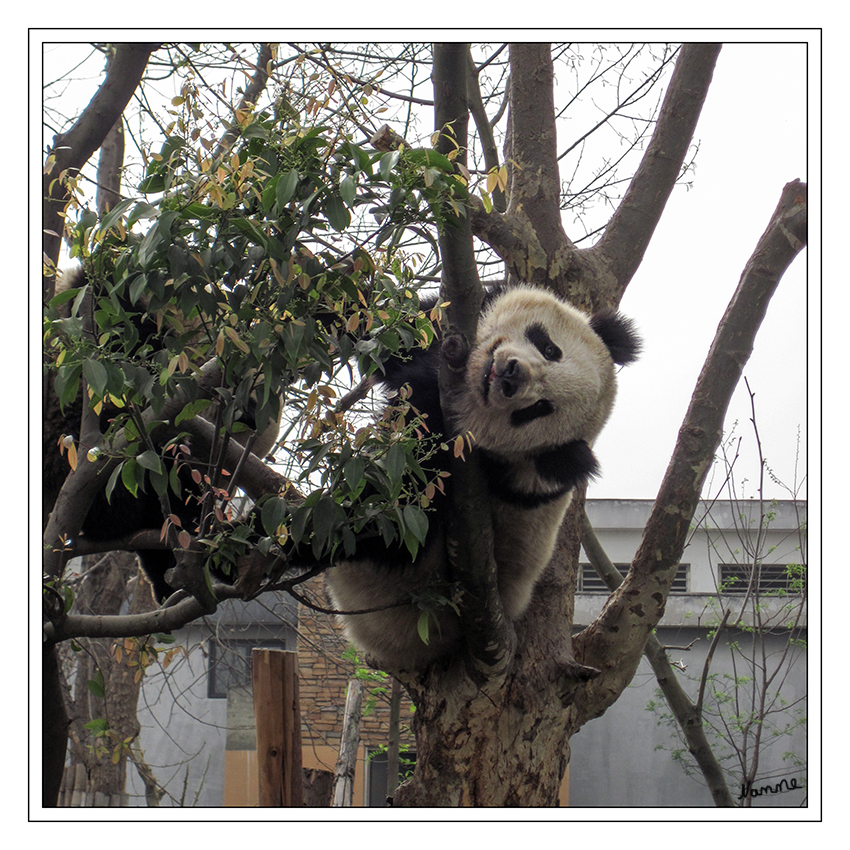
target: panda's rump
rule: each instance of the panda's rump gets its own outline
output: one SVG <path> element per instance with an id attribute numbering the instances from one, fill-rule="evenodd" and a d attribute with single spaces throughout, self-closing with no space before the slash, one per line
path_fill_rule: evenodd
<path id="1" fill-rule="evenodd" d="M 445 568 L 444 541 L 442 533 L 438 533 L 420 558 L 414 563 L 382 563 L 372 559 L 340 562 L 325 573 L 325 588 L 349 639 L 358 648 L 385 664 L 408 669 L 421 668 L 447 652 L 457 643 L 460 632 L 459 616 L 451 606 L 435 602 L 435 597 L 450 595 Z M 428 642 L 423 641 L 420 632 L 420 621 L 426 612 Z M 369 611 L 362 614 L 344 613 L 354 611 Z"/>

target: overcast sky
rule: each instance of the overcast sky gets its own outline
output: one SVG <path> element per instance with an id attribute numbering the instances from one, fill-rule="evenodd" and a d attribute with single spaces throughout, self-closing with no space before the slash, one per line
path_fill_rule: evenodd
<path id="1" fill-rule="evenodd" d="M 644 259 L 621 304 L 622 311 L 637 320 L 646 346 L 640 362 L 621 370 L 618 405 L 596 446 L 604 475 L 589 488 L 588 497 L 617 498 L 653 498 L 657 493 L 694 385 L 719 322 L 743 269 L 778 202 L 783 185 L 796 178 L 807 181 L 807 47 L 802 44 L 725 44 L 720 54 L 713 80 L 696 132 L 700 145 L 692 189 L 675 189 Z M 798 428 L 802 439 L 798 478 L 806 473 L 807 288 L 819 286 L 807 278 L 808 254 L 804 249 L 780 282 L 744 373 L 756 395 L 756 412 L 765 458 L 781 481 L 793 482 Z M 727 417 L 727 430 L 738 419 L 737 433 L 744 437 L 738 477 L 750 479 L 744 493 L 754 495 L 759 468 L 750 419 L 749 399 L 742 385 L 736 394 Z M 783 491 L 768 480 L 768 495 L 783 496 Z"/>

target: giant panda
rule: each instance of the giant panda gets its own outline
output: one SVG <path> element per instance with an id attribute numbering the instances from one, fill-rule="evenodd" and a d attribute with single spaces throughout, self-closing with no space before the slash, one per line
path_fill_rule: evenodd
<path id="1" fill-rule="evenodd" d="M 411 404 L 426 414 L 430 429 L 451 436 L 471 432 L 481 460 L 491 509 L 498 588 L 505 615 L 516 621 L 526 612 L 534 587 L 553 553 L 557 533 L 576 488 L 594 476 L 599 468 L 591 448 L 611 413 L 616 391 L 615 367 L 634 361 L 641 345 L 631 322 L 612 310 L 589 316 L 547 291 L 522 285 L 491 290 L 486 296 L 475 342 L 471 349 L 454 420 L 448 423 L 438 403 L 439 344 L 388 363 L 381 383 L 391 395 L 409 383 Z M 370 613 L 340 613 L 347 638 L 374 663 L 387 668 L 420 670 L 458 647 L 461 621 L 453 605 L 437 607 L 426 644 L 416 628 L 423 611 L 414 600 L 429 588 L 440 590 L 451 582 L 446 551 L 445 500 L 431 513 L 428 540 L 415 561 L 390 552 L 376 553 L 374 547 L 328 569 L 324 586 L 337 612 L 384 609 Z"/>
<path id="2" fill-rule="evenodd" d="M 163 525 L 163 509 L 160 500 L 150 485 L 135 497 L 122 485 L 117 485 L 108 500 L 103 489 L 97 493 L 79 534 L 90 540 L 101 541 L 119 540 L 141 530 L 158 529 Z M 45 520 L 69 471 L 68 461 L 60 454 L 57 444 L 61 436 L 78 442 L 83 402 L 78 392 L 77 399 L 62 412 L 54 398 L 46 403 L 43 427 L 43 492 Z M 146 549 L 137 552 L 141 566 L 151 584 L 155 599 L 162 603 L 176 590 L 168 582 L 169 570 L 177 564 L 173 552 L 163 549 Z M 188 465 L 181 463 L 177 469 L 184 497 L 179 500 L 169 489 L 168 496 L 171 512 L 179 517 L 184 528 L 193 532 L 201 513 L 195 497 L 199 492 Z M 271 418 L 259 433 L 243 430 L 234 434 L 234 439 L 243 445 L 254 435 L 250 450 L 261 459 L 271 452 L 279 436 L 282 405 L 278 405 L 277 418 Z M 155 320 L 144 313 L 146 302 L 143 294 L 136 306 L 139 310 L 135 329 L 140 341 L 156 351 L 162 347 L 163 340 Z M 84 266 L 76 265 L 57 276 L 55 291 L 57 296 L 71 289 L 79 289 L 89 281 Z M 250 429 L 255 429 L 256 394 L 252 394 L 238 420 Z M 209 458 L 209 448 L 196 437 L 188 440 L 193 458 L 201 464 Z M 100 417 L 101 431 L 105 431 L 110 417 L 115 415 L 116 409 L 104 404 Z"/>

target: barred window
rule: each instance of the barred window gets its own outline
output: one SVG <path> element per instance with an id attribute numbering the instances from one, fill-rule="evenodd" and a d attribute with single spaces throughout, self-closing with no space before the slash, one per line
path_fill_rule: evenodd
<path id="1" fill-rule="evenodd" d="M 234 687 L 249 688 L 252 682 L 252 650 L 256 647 L 273 647 L 285 649 L 285 641 L 234 640 L 218 641 L 212 640 L 209 644 L 207 689 L 208 699 L 227 699 L 228 690 Z"/>
<path id="2" fill-rule="evenodd" d="M 598 575 L 592 565 L 588 563 L 581 563 L 579 573 L 578 592 L 585 593 L 600 593 L 608 594 L 609 592 L 604 582 Z M 675 594 L 685 594 L 689 592 L 689 578 L 690 564 L 679 563 L 670 593 Z M 627 574 L 630 565 L 618 563 L 616 567 L 623 575 Z"/>
<path id="3" fill-rule="evenodd" d="M 801 594 L 805 587 L 805 574 L 802 566 L 790 564 L 759 564 L 757 570 L 755 589 L 760 594 Z M 719 564 L 721 592 L 732 594 L 742 594 L 747 592 L 753 572 L 753 564 Z"/>

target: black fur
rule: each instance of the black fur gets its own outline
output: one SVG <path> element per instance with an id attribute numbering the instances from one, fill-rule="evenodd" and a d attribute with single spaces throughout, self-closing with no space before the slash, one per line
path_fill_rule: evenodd
<path id="1" fill-rule="evenodd" d="M 614 309 L 603 309 L 594 314 L 590 319 L 589 323 L 592 330 L 602 339 L 609 351 L 614 362 L 619 365 L 626 365 L 635 361 L 640 353 L 641 345 L 636 329 L 632 320 L 625 318 Z"/>
<path id="2" fill-rule="evenodd" d="M 548 333 L 543 325 L 539 323 L 534 323 L 527 328 L 525 332 L 526 337 L 538 350 L 546 360 L 555 362 L 560 360 L 562 356 L 562 351 L 551 339 Z"/>
<path id="3" fill-rule="evenodd" d="M 599 464 L 589 445 L 583 440 L 576 440 L 569 443 L 540 453 L 534 459 L 538 475 L 545 481 L 558 484 L 565 492 L 574 487 L 586 484 L 591 479 L 599 474 Z"/>
<path id="4" fill-rule="evenodd" d="M 519 490 L 513 483 L 512 464 L 486 451 L 481 450 L 481 464 L 491 495 L 505 502 L 527 509 L 534 509 L 561 497 L 575 487 L 586 483 L 598 473 L 598 463 L 586 441 L 573 441 L 538 454 L 532 458 L 537 473 L 543 483 L 552 487 L 541 492 Z"/>
<path id="5" fill-rule="evenodd" d="M 540 399 L 532 405 L 512 412 L 510 417 L 511 427 L 519 427 L 537 419 L 546 416 L 551 415 L 555 409 L 551 402 L 544 399 Z"/>

